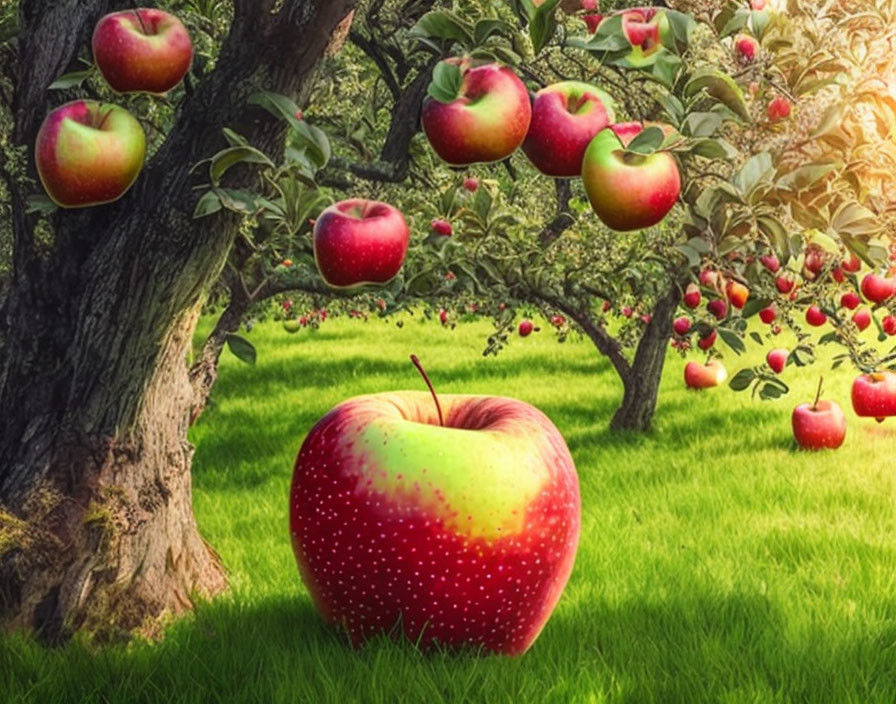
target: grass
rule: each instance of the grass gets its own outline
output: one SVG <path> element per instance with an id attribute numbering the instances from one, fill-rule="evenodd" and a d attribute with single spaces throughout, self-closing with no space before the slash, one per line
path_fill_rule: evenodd
<path id="1" fill-rule="evenodd" d="M 0 638 L 0 702 L 428 702 L 888 702 L 896 702 L 896 552 L 893 487 L 895 426 L 855 418 L 847 407 L 851 372 L 831 373 L 825 394 L 846 408 L 850 426 L 845 446 L 836 452 L 804 453 L 793 450 L 788 417 L 794 403 L 812 398 L 818 375 L 789 367 L 784 373 L 795 392 L 783 401 L 763 403 L 724 388 L 701 393 L 683 390 L 681 360 L 670 356 L 653 433 L 642 437 L 608 432 L 608 419 L 620 397 L 620 385 L 606 363 L 582 340 L 557 345 L 547 331 L 516 341 L 496 359 L 481 356 L 487 324 L 466 324 L 453 332 L 409 321 L 400 329 L 383 322 L 330 321 L 318 332 L 287 335 L 275 324 L 259 326 L 250 335 L 259 347 L 259 364 L 250 368 L 225 354 L 213 404 L 195 428 L 195 508 L 202 531 L 230 569 L 232 591 L 171 626 L 165 641 L 92 651 L 78 643 L 48 651 L 18 635 Z M 581 476 L 583 531 L 575 570 L 560 604 L 534 647 L 521 659 L 421 653 L 383 638 L 356 652 L 318 619 L 299 580 L 288 539 L 287 494 L 295 453 L 311 424 L 338 401 L 359 393 L 423 387 L 407 357 L 419 353 L 440 392 L 473 392 L 519 397 L 544 409 L 566 437 Z M 730 359 L 731 373 L 744 363 Z"/>

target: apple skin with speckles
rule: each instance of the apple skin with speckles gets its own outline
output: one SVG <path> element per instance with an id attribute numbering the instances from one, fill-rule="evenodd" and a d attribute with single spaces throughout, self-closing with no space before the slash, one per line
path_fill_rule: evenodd
<path id="1" fill-rule="evenodd" d="M 332 287 L 341 288 L 367 284 L 385 284 L 398 273 L 403 263 L 409 243 L 409 229 L 402 214 L 394 207 L 385 203 L 360 199 L 351 199 L 336 203 L 323 211 L 316 221 L 313 232 L 313 247 L 316 264 L 323 279 Z"/>
<path id="2" fill-rule="evenodd" d="M 292 543 L 302 577 L 324 619 L 344 628 L 355 646 L 385 631 L 423 646 L 479 648 L 483 651 L 518 656 L 532 645 L 559 600 L 573 567 L 580 529 L 580 495 L 575 466 L 561 434 L 544 414 L 524 402 L 501 397 L 440 395 L 445 425 L 441 427 L 432 398 L 424 392 L 397 392 L 356 397 L 339 404 L 315 425 L 302 445 L 293 474 L 290 505 Z"/>

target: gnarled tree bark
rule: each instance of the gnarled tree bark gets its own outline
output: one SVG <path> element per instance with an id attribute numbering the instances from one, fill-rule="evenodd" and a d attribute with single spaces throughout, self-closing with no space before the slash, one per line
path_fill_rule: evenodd
<path id="1" fill-rule="evenodd" d="M 13 188 L 14 272 L 0 323 L 0 624 L 35 630 L 47 640 L 61 640 L 79 628 L 106 635 L 153 629 L 161 614 L 187 609 L 195 597 L 213 595 L 227 583 L 219 560 L 198 533 L 191 506 L 190 447 L 185 437 L 194 400 L 186 365 L 187 350 L 205 292 L 221 270 L 239 223 L 228 213 L 193 221 L 197 178 L 190 167 L 225 146 L 220 129 L 229 126 L 276 159 L 283 146 L 284 124 L 245 101 L 256 90 L 271 90 L 298 97 L 306 89 L 334 30 L 353 8 L 356 0 L 235 0 L 233 22 L 215 68 L 181 104 L 174 127 L 128 194 L 116 203 L 77 211 L 57 211 L 51 218 L 52 246 L 40 248 L 34 235 L 35 221 L 24 206 L 37 181 L 17 180 Z M 70 65 L 98 18 L 114 5 L 108 0 L 23 0 L 14 96 L 14 143 L 31 147 L 51 97 L 45 88 Z M 255 176 L 248 168 L 233 168 L 233 184 L 250 184 Z"/>

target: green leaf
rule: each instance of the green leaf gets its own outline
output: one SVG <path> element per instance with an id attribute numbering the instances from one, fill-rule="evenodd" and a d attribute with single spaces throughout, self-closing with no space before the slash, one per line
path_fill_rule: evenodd
<path id="1" fill-rule="evenodd" d="M 26 214 L 40 214 L 44 215 L 55 211 L 58 207 L 56 203 L 46 195 L 40 194 L 36 194 L 26 197 Z"/>
<path id="2" fill-rule="evenodd" d="M 817 139 L 829 133 L 841 124 L 846 108 L 845 103 L 836 103 L 828 107 L 815 129 L 809 135 L 809 139 Z"/>
<path id="3" fill-rule="evenodd" d="M 289 98 L 285 95 L 269 91 L 262 91 L 251 94 L 247 100 L 248 104 L 258 106 L 266 110 L 276 117 L 287 120 L 293 127 L 297 127 L 302 121 L 295 116 L 299 110 L 298 106 Z"/>
<path id="4" fill-rule="evenodd" d="M 732 350 L 739 355 L 746 352 L 746 346 L 740 336 L 733 332 L 725 328 L 717 328 L 718 335 L 726 344 Z"/>
<path id="5" fill-rule="evenodd" d="M 614 53 L 622 51 L 628 51 L 632 48 L 630 43 L 623 33 L 621 15 L 616 15 L 602 21 L 597 31 L 584 46 L 587 51 L 598 53 Z"/>
<path id="6" fill-rule="evenodd" d="M 730 36 L 744 29 L 747 25 L 750 19 L 750 11 L 743 9 L 739 9 L 727 22 L 720 31 L 719 34 L 722 38 Z"/>
<path id="7" fill-rule="evenodd" d="M 456 65 L 445 61 L 441 61 L 434 67 L 432 79 L 428 87 L 427 92 L 429 96 L 438 101 L 444 103 L 449 103 L 457 99 L 462 83 L 463 77 L 460 68 Z"/>
<path id="8" fill-rule="evenodd" d="M 212 157 L 209 171 L 211 180 L 214 185 L 218 185 L 225 172 L 233 166 L 241 162 L 261 164 L 274 168 L 273 162 L 261 151 L 251 146 L 238 146 L 227 148 L 218 152 Z"/>
<path id="9" fill-rule="evenodd" d="M 499 19 L 487 18 L 477 21 L 473 32 L 474 46 L 481 46 L 494 34 L 510 37 L 516 31 L 508 23 Z"/>
<path id="10" fill-rule="evenodd" d="M 772 400 L 780 398 L 787 393 L 789 389 L 781 382 L 774 383 L 770 380 L 761 385 L 759 392 L 759 397 L 763 400 Z"/>
<path id="11" fill-rule="evenodd" d="M 742 194 L 747 195 L 763 180 L 770 176 L 774 169 L 771 157 L 768 152 L 762 152 L 751 157 L 735 175 L 733 181 L 734 185 Z"/>
<path id="12" fill-rule="evenodd" d="M 759 40 L 761 41 L 769 24 L 770 14 L 766 9 L 762 11 L 752 11 L 750 14 L 750 23 L 753 35 Z"/>
<path id="13" fill-rule="evenodd" d="M 749 318 L 757 314 L 772 302 L 766 298 L 750 298 L 745 305 L 741 314 L 743 318 Z"/>
<path id="14" fill-rule="evenodd" d="M 666 48 L 679 55 L 683 54 L 687 49 L 691 42 L 691 38 L 695 25 L 693 18 L 688 14 L 673 10 L 661 10 L 665 15 L 665 19 L 669 26 L 671 36 L 666 33 L 662 33 L 662 39 Z"/>
<path id="15" fill-rule="evenodd" d="M 226 338 L 226 342 L 229 349 L 237 358 L 246 363 L 252 365 L 256 364 L 257 352 L 253 344 L 243 337 L 235 334 L 228 334 Z"/>
<path id="16" fill-rule="evenodd" d="M 223 127 L 222 131 L 226 140 L 230 146 L 248 146 L 248 141 L 241 135 L 229 128 Z"/>
<path id="17" fill-rule="evenodd" d="M 529 24 L 529 32 L 535 54 L 537 55 L 544 48 L 554 35 L 557 27 L 557 23 L 555 10 L 560 0 L 547 0 L 543 4 L 537 7 L 534 14 L 531 18 Z"/>
<path id="18" fill-rule="evenodd" d="M 802 166 L 784 175 L 778 182 L 779 187 L 787 190 L 796 191 L 807 189 L 812 187 L 831 173 L 837 170 L 839 164 L 829 163 L 823 164 L 810 164 Z"/>
<path id="19" fill-rule="evenodd" d="M 853 202 L 845 204 L 839 208 L 832 219 L 831 225 L 836 232 L 841 235 L 845 234 L 855 236 L 870 235 L 878 233 L 883 227 L 881 220 L 874 213 L 858 203 Z"/>
<path id="20" fill-rule="evenodd" d="M 730 379 L 729 386 L 733 391 L 742 391 L 748 388 L 756 377 L 755 371 L 751 368 L 746 368 L 741 370 Z"/>
<path id="21" fill-rule="evenodd" d="M 694 154 L 710 159 L 719 160 L 731 160 L 737 157 L 739 153 L 730 143 L 725 140 L 719 139 L 702 138 L 692 141 L 690 147 L 690 151 Z"/>
<path id="22" fill-rule="evenodd" d="M 86 69 L 67 73 L 60 76 L 48 86 L 47 90 L 61 90 L 80 86 L 94 71 L 94 67 L 92 66 Z"/>
<path id="23" fill-rule="evenodd" d="M 212 214 L 221 210 L 222 204 L 215 191 L 211 190 L 204 193 L 195 206 L 192 217 L 198 219 Z"/>
<path id="24" fill-rule="evenodd" d="M 454 13 L 447 11 L 431 11 L 422 16 L 409 32 L 409 36 L 416 38 L 432 38 L 451 41 L 458 41 L 466 47 L 470 47 L 481 42 L 474 42 L 474 34 L 470 23 L 464 20 Z"/>
<path id="25" fill-rule="evenodd" d="M 223 207 L 229 210 L 240 213 L 247 213 L 254 212 L 257 207 L 256 196 L 250 192 L 239 189 L 234 189 L 218 188 L 216 192 Z"/>
<path id="26" fill-rule="evenodd" d="M 714 112 L 692 112 L 686 116 L 682 125 L 682 129 L 685 134 L 695 138 L 712 137 L 721 126 L 723 122 L 722 116 Z"/>
<path id="27" fill-rule="evenodd" d="M 650 154 L 654 152 L 663 144 L 664 138 L 664 133 L 659 127 L 651 126 L 638 133 L 626 147 L 626 151 L 642 154 Z"/>
<path id="28" fill-rule="evenodd" d="M 790 358 L 796 366 L 803 367 L 814 363 L 815 357 L 813 350 L 809 347 L 804 345 L 800 345 L 795 347 L 790 354 Z"/>
<path id="29" fill-rule="evenodd" d="M 749 121 L 750 117 L 748 108 L 742 90 L 730 76 L 716 69 L 704 68 L 696 70 L 686 85 L 684 91 L 685 95 L 690 98 L 696 95 L 701 91 L 705 91 L 710 96 L 727 107 L 736 115 L 745 121 Z"/>

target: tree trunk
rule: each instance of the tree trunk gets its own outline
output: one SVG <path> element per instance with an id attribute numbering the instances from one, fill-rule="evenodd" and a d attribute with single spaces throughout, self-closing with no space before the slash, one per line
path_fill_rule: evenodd
<path id="1" fill-rule="evenodd" d="M 136 630 L 153 632 L 161 615 L 187 609 L 196 596 L 211 596 L 227 585 L 220 561 L 199 535 L 192 513 L 190 467 L 192 450 L 185 437 L 195 400 L 185 361 L 201 303 L 223 265 L 240 223 L 234 215 L 222 213 L 199 220 L 191 219 L 201 175 L 190 167 L 224 147 L 221 129 L 228 125 L 277 160 L 282 152 L 285 123 L 246 103 L 248 95 L 262 89 L 297 96 L 305 91 L 333 31 L 355 4 L 354 0 L 234 0 L 234 22 L 213 71 L 183 100 L 174 126 L 129 193 L 117 203 L 74 211 L 57 211 L 46 221 L 39 241 L 37 216 L 26 212 L 26 199 L 37 181 L 29 158 L 30 181 L 17 177 L 13 191 L 14 271 L 7 298 L 0 307 L 0 625 L 33 629 L 49 641 L 61 640 L 80 628 L 108 637 Z M 13 142 L 30 147 L 51 98 L 45 87 L 71 64 L 97 18 L 111 6 L 107 0 L 22 0 L 19 52 L 15 73 Z M 225 185 L 251 188 L 258 177 L 248 167 L 236 167 Z"/>
<path id="2" fill-rule="evenodd" d="M 677 282 L 673 282 L 669 289 L 656 303 L 649 322 L 639 343 L 630 370 L 621 376 L 624 388 L 623 399 L 611 422 L 611 429 L 644 432 L 650 429 L 656 407 L 659 389 L 671 332 L 673 319 L 681 296 L 680 288 Z"/>

